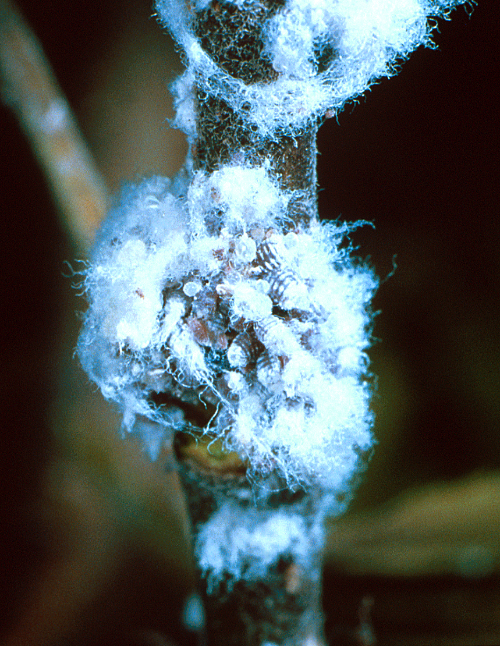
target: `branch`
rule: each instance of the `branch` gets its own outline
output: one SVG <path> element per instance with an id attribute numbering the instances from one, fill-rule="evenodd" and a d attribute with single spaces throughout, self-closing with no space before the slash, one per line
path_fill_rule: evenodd
<path id="1" fill-rule="evenodd" d="M 75 119 L 35 36 L 26 24 L 14 3 L 7 0 L 0 0 L 0 86 L 3 100 L 14 112 L 46 176 L 59 211 L 62 224 L 75 244 L 82 250 L 88 250 L 96 229 L 107 209 L 108 191 L 79 129 Z"/>

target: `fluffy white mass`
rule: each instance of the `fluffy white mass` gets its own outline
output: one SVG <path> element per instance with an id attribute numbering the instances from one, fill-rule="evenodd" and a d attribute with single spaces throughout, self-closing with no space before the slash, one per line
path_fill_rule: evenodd
<path id="1" fill-rule="evenodd" d="M 307 121 L 341 109 L 344 104 L 366 91 L 377 79 L 394 74 L 398 64 L 420 45 L 432 45 L 431 34 L 435 17 L 446 17 L 451 9 L 468 0 L 289 0 L 268 20 L 263 29 L 264 47 L 262 55 L 269 59 L 278 76 L 273 82 L 248 84 L 232 76 L 218 65 L 202 47 L 201 41 L 194 33 L 191 15 L 180 0 L 156 0 L 156 6 L 159 17 L 185 51 L 191 68 L 177 88 L 180 93 L 179 104 L 189 105 L 187 89 L 196 69 L 196 83 L 207 93 L 223 100 L 239 113 L 244 103 L 246 118 L 257 127 L 261 135 L 269 136 L 278 129 L 294 131 L 304 126 Z M 190 133 L 194 121 L 180 117 L 177 123 Z M 194 4 L 195 11 L 205 10 L 211 3 L 207 0 L 200 0 Z M 251 11 L 256 2 L 250 0 L 236 4 L 243 10 Z M 221 4 L 234 4 L 227 0 Z"/>
<path id="2" fill-rule="evenodd" d="M 347 225 L 323 226 L 314 221 L 309 228 L 284 231 L 277 224 L 291 196 L 280 189 L 265 167 L 226 166 L 208 176 L 199 170 L 189 187 L 157 177 L 127 188 L 99 234 L 86 278 L 89 305 L 78 347 L 82 365 L 107 397 L 120 403 L 125 412 L 125 425 L 132 428 L 136 414 L 182 429 L 182 406 L 205 403 L 215 411 L 204 430 L 222 438 L 227 448 L 239 452 L 255 474 L 278 470 L 292 485 L 313 482 L 341 491 L 357 469 L 359 453 L 371 447 L 370 389 L 366 381 L 366 351 L 370 341 L 369 303 L 377 283 L 370 269 L 353 262 L 344 243 Z"/>
<path id="3" fill-rule="evenodd" d="M 279 558 L 288 559 L 301 569 L 310 572 L 316 564 L 314 560 L 324 541 L 324 531 L 320 517 L 313 520 L 304 517 L 304 515 L 282 510 L 258 510 L 254 508 L 243 508 L 232 502 L 226 502 L 201 528 L 196 537 L 195 552 L 198 565 L 207 581 L 209 594 L 226 576 L 229 588 L 235 580 L 256 581 L 266 576 L 270 567 L 276 564 Z"/>

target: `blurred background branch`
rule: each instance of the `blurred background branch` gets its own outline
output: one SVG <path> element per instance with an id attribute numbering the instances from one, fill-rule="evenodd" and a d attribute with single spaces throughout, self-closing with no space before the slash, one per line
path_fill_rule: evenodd
<path id="1" fill-rule="evenodd" d="M 107 211 L 108 193 L 104 181 L 79 130 L 65 97 L 61 91 L 39 43 L 23 19 L 15 4 L 9 0 L 0 0 L 0 84 L 3 101 L 14 111 L 47 179 L 64 225 L 76 246 L 84 251 L 90 246 L 96 229 Z"/>

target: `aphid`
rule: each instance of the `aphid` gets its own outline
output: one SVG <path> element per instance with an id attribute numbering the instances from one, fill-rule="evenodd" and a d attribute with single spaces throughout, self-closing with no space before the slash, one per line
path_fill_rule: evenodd
<path id="1" fill-rule="evenodd" d="M 244 331 L 237 335 L 229 347 L 227 354 L 228 361 L 232 367 L 244 369 L 249 367 L 253 363 L 254 363 L 258 355 L 262 350 L 262 345 L 260 344 L 255 336 L 247 331 Z"/>
<path id="2" fill-rule="evenodd" d="M 276 245 L 268 240 L 266 240 L 258 246 L 256 254 L 256 262 L 264 269 L 268 271 L 279 269 L 282 265 L 283 261 L 276 248 Z"/>
<path id="3" fill-rule="evenodd" d="M 220 316 L 214 316 L 209 319 L 205 319 L 193 317 L 189 317 L 186 324 L 193 334 L 194 338 L 200 345 L 209 346 L 216 350 L 222 351 L 227 349 L 228 345 L 227 335 L 225 334 L 226 328 Z"/>
<path id="4" fill-rule="evenodd" d="M 216 289 L 212 289 L 207 286 L 198 292 L 194 298 L 192 307 L 193 313 L 196 317 L 208 319 L 211 318 L 216 311 L 218 306 L 218 300 L 219 298 Z"/>
<path id="5" fill-rule="evenodd" d="M 273 355 L 290 355 L 300 348 L 299 342 L 284 320 L 276 316 L 269 316 L 259 321 L 255 326 L 256 336 Z"/>
<path id="6" fill-rule="evenodd" d="M 195 339 L 199 344 L 208 346 L 211 345 L 210 333 L 206 322 L 201 319 L 193 317 L 190 317 L 187 321 L 187 325 L 193 334 Z"/>
<path id="7" fill-rule="evenodd" d="M 256 366 L 257 378 L 260 383 L 270 390 L 275 391 L 280 389 L 281 385 L 281 369 L 282 365 L 279 357 L 271 356 L 267 350 L 261 354 L 257 360 Z"/>
<path id="8" fill-rule="evenodd" d="M 308 295 L 307 288 L 294 271 L 285 268 L 278 271 L 273 272 L 266 277 L 270 286 L 269 295 L 275 304 L 286 310 L 293 309 L 306 309 L 308 305 Z"/>
<path id="9" fill-rule="evenodd" d="M 256 334 L 258 338 L 265 346 L 276 337 L 279 335 L 283 328 L 284 324 L 278 317 L 270 316 L 258 322 L 255 328 Z"/>

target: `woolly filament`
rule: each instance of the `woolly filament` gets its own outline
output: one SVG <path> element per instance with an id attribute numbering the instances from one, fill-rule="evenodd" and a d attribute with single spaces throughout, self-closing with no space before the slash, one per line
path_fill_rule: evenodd
<path id="1" fill-rule="evenodd" d="M 321 561 L 325 518 L 343 513 L 373 447 L 371 400 L 373 390 L 368 358 L 373 322 L 370 304 L 378 282 L 371 267 L 354 256 L 348 234 L 363 223 L 320 223 L 317 211 L 315 137 L 320 120 L 331 117 L 380 78 L 394 74 L 398 66 L 419 44 L 432 45 L 430 17 L 447 17 L 456 0 L 192 0 L 156 0 L 157 15 L 183 49 L 187 70 L 172 86 L 177 114 L 172 124 L 186 132 L 190 149 L 185 165 L 174 179 L 154 177 L 124 187 L 96 240 L 85 281 L 89 304 L 77 349 L 83 366 L 105 395 L 122 407 L 124 432 L 141 429 L 145 448 L 154 459 L 159 437 L 140 421 L 147 418 L 163 429 L 163 441 L 174 444 L 193 529 L 193 543 L 207 615 L 207 631 L 214 643 L 263 645 L 322 644 L 320 601 Z M 237 608 L 233 631 L 222 618 L 228 608 Z"/>

